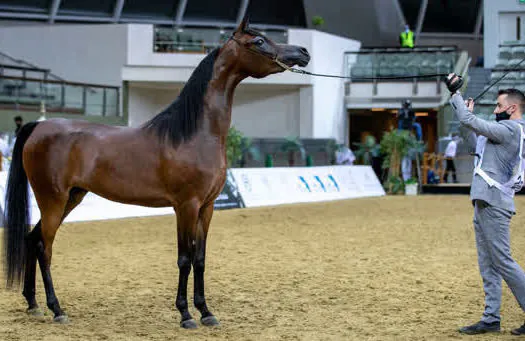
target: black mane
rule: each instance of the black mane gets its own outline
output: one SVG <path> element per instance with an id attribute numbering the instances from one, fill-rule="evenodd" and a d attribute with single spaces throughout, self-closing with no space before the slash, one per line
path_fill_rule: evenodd
<path id="1" fill-rule="evenodd" d="M 216 48 L 203 59 L 194 71 L 187 82 L 176 100 L 168 107 L 163 111 L 144 124 L 143 128 L 152 131 L 161 139 L 167 138 L 172 144 L 177 145 L 191 138 L 198 131 L 203 114 L 203 99 L 209 82 L 212 76 L 214 64 L 220 48 Z"/>

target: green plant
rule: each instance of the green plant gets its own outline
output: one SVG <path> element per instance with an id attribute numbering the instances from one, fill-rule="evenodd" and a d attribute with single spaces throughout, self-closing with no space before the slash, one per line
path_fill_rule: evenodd
<path id="1" fill-rule="evenodd" d="M 404 191 L 404 184 L 400 176 L 390 176 L 384 184 L 383 186 L 388 193 L 393 194 L 403 193 Z"/>
<path id="2" fill-rule="evenodd" d="M 238 164 L 243 158 L 246 154 L 250 154 L 256 160 L 260 160 L 260 152 L 258 148 L 252 145 L 252 141 L 249 137 L 245 137 L 243 133 L 232 126 L 229 130 L 226 143 L 226 147 L 227 163 L 229 168 Z"/>
<path id="3" fill-rule="evenodd" d="M 314 27 L 318 27 L 324 25 L 325 22 L 324 19 L 320 16 L 317 15 L 312 17 L 312 24 Z"/>
<path id="4" fill-rule="evenodd" d="M 273 158 L 271 154 L 266 154 L 265 161 L 265 167 L 269 168 L 273 167 Z"/>
<path id="5" fill-rule="evenodd" d="M 341 149 L 346 145 L 337 143 L 335 139 L 331 139 L 325 144 L 327 145 L 322 146 L 319 151 L 322 152 L 326 153 L 326 161 L 330 164 L 334 165 L 336 162 L 336 152 L 341 151 Z"/>
<path id="6" fill-rule="evenodd" d="M 359 162 L 364 165 L 372 165 L 372 158 L 380 155 L 380 145 L 378 145 L 375 137 L 371 135 L 367 135 L 364 143 L 357 143 L 355 142 L 352 144 L 358 148 L 353 152 Z"/>
<path id="7" fill-rule="evenodd" d="M 280 151 L 288 154 L 288 162 L 289 166 L 295 166 L 295 161 L 296 153 L 299 152 L 301 156 L 301 160 L 304 160 L 306 156 L 306 153 L 302 143 L 299 138 L 300 137 L 294 136 L 296 137 L 286 137 L 285 142 L 279 147 Z"/>
<path id="8" fill-rule="evenodd" d="M 313 159 L 311 155 L 307 155 L 306 160 L 306 166 L 311 167 L 315 164 L 314 163 Z"/>
<path id="9" fill-rule="evenodd" d="M 380 143 L 381 151 L 385 156 L 382 168 L 390 170 L 386 186 L 389 193 L 394 193 L 395 186 L 397 186 L 397 182 L 402 181 L 400 175 L 402 159 L 410 153 L 420 153 L 425 149 L 424 144 L 419 141 L 409 131 L 393 129 L 392 131 L 385 133 Z"/>
<path id="10" fill-rule="evenodd" d="M 418 184 L 418 182 L 416 178 L 410 177 L 412 178 L 407 179 L 404 183 L 406 184 L 404 185 L 417 184 Z"/>

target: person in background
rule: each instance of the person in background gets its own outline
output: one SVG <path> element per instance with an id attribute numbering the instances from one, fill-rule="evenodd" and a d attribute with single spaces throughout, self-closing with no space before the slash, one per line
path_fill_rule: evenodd
<path id="1" fill-rule="evenodd" d="M 345 146 L 336 152 L 336 164 L 339 165 L 353 165 L 354 162 L 356 158 L 353 152 L 347 147 Z"/>
<path id="2" fill-rule="evenodd" d="M 408 98 L 402 102 L 402 107 L 398 111 L 398 130 L 406 130 L 410 131 L 415 128 L 416 132 L 416 137 L 419 142 L 422 138 L 422 128 L 420 124 L 416 122 L 415 117 L 415 112 L 413 111 L 411 102 Z"/>
<path id="3" fill-rule="evenodd" d="M 459 136 L 455 133 L 454 133 L 451 140 L 448 144 L 444 153 L 444 155 L 446 162 L 446 167 L 444 175 L 444 180 L 447 184 L 448 180 L 449 171 L 452 175 L 453 183 L 458 183 L 457 178 L 456 170 L 454 160 L 456 156 L 457 152 L 457 147 L 460 140 Z"/>
<path id="4" fill-rule="evenodd" d="M 15 138 L 23 125 L 23 120 L 21 116 L 17 116 L 14 118 L 15 126 L 16 124 L 15 133 Z"/>
<path id="5" fill-rule="evenodd" d="M 408 24 L 407 24 L 404 31 L 400 33 L 400 37 L 399 38 L 401 47 L 406 48 L 414 48 L 414 35 L 412 31 L 410 29 Z"/>

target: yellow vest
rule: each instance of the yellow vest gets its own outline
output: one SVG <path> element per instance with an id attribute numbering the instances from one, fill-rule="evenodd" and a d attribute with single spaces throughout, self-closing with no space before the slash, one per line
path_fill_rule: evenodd
<path id="1" fill-rule="evenodd" d="M 400 34 L 401 38 L 401 47 L 406 47 L 413 48 L 414 46 L 413 32 L 409 30 L 408 32 L 403 32 Z"/>

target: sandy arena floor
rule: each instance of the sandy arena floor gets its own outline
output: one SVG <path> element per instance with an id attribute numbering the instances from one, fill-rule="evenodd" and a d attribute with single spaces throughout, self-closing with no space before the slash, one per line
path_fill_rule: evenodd
<path id="1" fill-rule="evenodd" d="M 511 329 L 523 323 L 525 317 L 506 285 L 503 291 L 502 336 L 466 337 L 456 333 L 456 327 L 479 320 L 483 306 L 483 293 L 477 265 L 472 219 L 472 209 L 467 196 L 441 196 L 403 197 L 399 196 L 255 209 L 216 211 L 208 240 L 206 286 L 208 305 L 221 321 L 221 327 L 211 329 L 201 326 L 196 330 L 189 331 L 179 328 L 179 315 L 174 306 L 177 278 L 175 239 L 175 221 L 173 216 L 67 224 L 61 227 L 54 246 L 53 272 L 57 294 L 71 321 L 68 325 L 54 325 L 49 310 L 43 322 L 25 316 L 25 302 L 19 291 L 3 291 L 0 297 L 0 340 L 348 340 L 497 339 L 517 340 L 509 334 Z M 518 214 L 512 221 L 512 248 L 514 257 L 525 267 L 525 197 L 517 197 Z M 45 300 L 40 275 L 37 279 L 38 301 L 44 308 Z M 193 284 L 190 280 L 189 298 L 192 298 Z M 201 318 L 193 307 L 194 317 Z"/>

